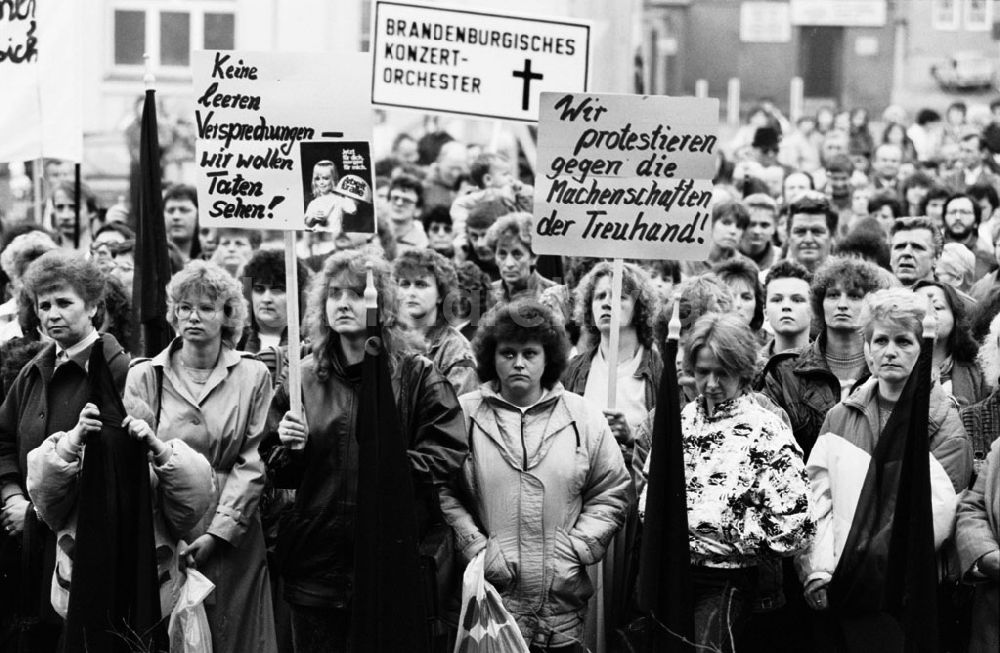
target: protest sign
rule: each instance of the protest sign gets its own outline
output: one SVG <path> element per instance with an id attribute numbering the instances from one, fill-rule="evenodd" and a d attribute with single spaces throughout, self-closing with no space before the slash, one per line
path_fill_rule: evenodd
<path id="1" fill-rule="evenodd" d="M 376 227 L 373 199 L 373 182 L 370 144 L 366 142 L 325 142 L 304 142 L 300 144 L 303 188 L 306 198 L 312 197 L 305 208 L 305 222 L 307 228 L 318 231 L 374 234 Z"/>
<path id="2" fill-rule="evenodd" d="M 23 161 L 49 157 L 81 162 L 83 153 L 82 118 L 82 39 L 79 27 L 85 4 L 75 0 L 10 0 L 0 2 L 0 87 L 3 99 L 0 103 L 0 162 Z"/>
<path id="3" fill-rule="evenodd" d="M 436 6 L 432 7 L 377 0 L 375 6 L 372 34 L 374 59 L 371 87 L 371 102 L 379 105 L 519 121 L 535 122 L 538 118 L 538 93 L 547 90 L 582 92 L 589 88 L 590 27 L 587 22 L 569 19 L 550 19 L 482 12 Z"/>
<path id="4" fill-rule="evenodd" d="M 712 183 L 715 167 L 719 103 L 714 99 L 604 94 L 542 93 L 535 196 L 534 253 L 615 258 L 706 260 L 710 247 Z"/>
<path id="5" fill-rule="evenodd" d="M 362 53 L 317 54 L 313 53 L 272 53 L 241 51 L 200 51 L 193 53 L 193 74 L 195 87 L 196 159 L 201 226 L 261 229 L 300 230 L 305 228 L 303 207 L 312 199 L 303 189 L 300 142 L 339 138 L 348 141 L 371 141 L 372 113 L 367 93 L 371 57 Z"/>

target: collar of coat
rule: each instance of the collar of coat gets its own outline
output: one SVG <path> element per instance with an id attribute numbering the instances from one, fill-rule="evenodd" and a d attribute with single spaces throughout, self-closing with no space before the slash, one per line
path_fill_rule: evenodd
<path id="1" fill-rule="evenodd" d="M 871 377 L 858 386 L 843 403 L 845 407 L 858 411 L 864 414 L 873 427 L 873 433 L 879 433 L 881 429 L 877 405 L 878 379 Z M 934 382 L 931 388 L 929 402 L 929 436 L 933 437 L 939 430 L 946 419 L 949 407 L 957 407 L 955 400 L 945 393 L 938 382 Z"/>
<path id="2" fill-rule="evenodd" d="M 174 388 L 196 407 L 201 401 L 187 393 L 187 385 L 181 382 L 179 378 L 179 370 L 173 365 L 172 354 L 182 346 L 183 342 L 182 337 L 176 337 L 167 347 L 151 360 L 151 365 L 163 368 L 165 378 L 169 378 Z M 222 343 L 219 358 L 202 391 L 202 399 L 208 396 L 228 375 L 230 369 L 238 364 L 243 357 L 254 358 L 252 354 L 237 351 Z"/>
<path id="3" fill-rule="evenodd" d="M 50 379 L 55 368 L 56 348 L 56 342 L 49 342 L 32 360 L 30 364 L 38 370 L 46 381 Z M 99 345 L 103 347 L 105 358 L 109 364 L 118 356 L 126 354 L 124 349 L 112 335 L 102 332 L 93 346 Z M 82 358 L 86 361 L 92 348 L 87 348 L 86 353 Z M 77 356 L 70 361 L 77 362 Z M 82 370 L 85 366 L 77 363 Z"/>

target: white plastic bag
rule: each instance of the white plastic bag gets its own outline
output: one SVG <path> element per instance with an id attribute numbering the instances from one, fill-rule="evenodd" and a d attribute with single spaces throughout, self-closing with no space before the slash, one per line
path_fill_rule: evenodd
<path id="1" fill-rule="evenodd" d="M 211 632 L 203 602 L 215 587 L 209 579 L 195 569 L 189 567 L 186 571 L 186 578 L 170 617 L 168 632 L 169 632 L 170 653 L 213 653 Z"/>
<path id="2" fill-rule="evenodd" d="M 459 630 L 453 653 L 530 653 L 513 616 L 504 608 L 499 592 L 484 578 L 485 566 L 485 548 L 468 564 L 463 577 L 462 605 L 459 622 Z"/>

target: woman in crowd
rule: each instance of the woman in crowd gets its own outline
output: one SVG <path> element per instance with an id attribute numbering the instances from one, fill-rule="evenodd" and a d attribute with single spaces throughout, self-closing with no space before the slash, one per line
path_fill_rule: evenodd
<path id="1" fill-rule="evenodd" d="M 912 140 L 907 134 L 906 128 L 902 123 L 892 122 L 885 126 L 882 136 L 882 144 L 895 144 L 902 150 L 902 162 L 915 162 L 918 160 L 917 153 Z"/>
<path id="2" fill-rule="evenodd" d="M 119 392 L 124 385 L 129 356 L 111 336 L 100 334 L 92 323 L 105 289 L 104 277 L 96 266 L 82 256 L 65 250 L 46 252 L 29 266 L 22 280 L 26 296 L 34 305 L 41 329 L 51 341 L 18 373 L 0 409 L 0 517 L 4 530 L 3 536 L 16 539 L 19 544 L 31 543 L 32 550 L 21 576 L 8 584 L 3 592 L 22 601 L 18 615 L 6 611 L 2 618 L 20 619 L 25 628 L 24 636 L 31 651 L 54 651 L 61 632 L 61 621 L 54 612 L 48 598 L 55 561 L 56 537 L 38 517 L 27 495 L 27 455 L 54 433 L 70 431 L 76 426 L 87 402 L 89 386 L 86 367 L 92 347 L 101 347 Z M 39 597 L 34 605 L 28 597 Z"/>
<path id="3" fill-rule="evenodd" d="M 748 392 L 755 370 L 757 346 L 743 319 L 735 315 L 710 313 L 698 319 L 684 344 L 684 365 L 694 377 L 699 397 L 682 409 L 681 420 L 684 453 L 695 624 L 695 645 L 718 651 L 733 651 L 748 617 L 757 586 L 757 565 L 772 556 L 791 556 L 806 547 L 815 530 L 808 511 L 808 487 L 801 454 L 790 429 L 777 415 L 765 408 Z M 639 503 L 641 514 L 645 505 L 645 489 Z M 647 475 L 654 450 L 645 462 Z"/>
<path id="4" fill-rule="evenodd" d="M 66 181 L 58 183 L 53 189 L 50 200 L 53 211 L 52 216 L 52 228 L 62 239 L 62 246 L 69 249 L 79 249 L 84 252 L 88 250 L 92 235 L 102 224 L 96 197 L 86 184 L 80 184 L 78 196 L 74 183 Z M 79 197 L 81 203 L 78 215 L 76 197 Z"/>
<path id="5" fill-rule="evenodd" d="M 255 251 L 259 249 L 262 241 L 261 231 L 255 230 L 232 228 L 221 228 L 217 229 L 218 244 L 211 260 L 235 278 L 243 276 L 242 270 Z"/>
<path id="6" fill-rule="evenodd" d="M 960 414 L 966 431 L 972 443 L 973 454 L 974 474 L 978 475 L 993 442 L 1000 438 L 1000 314 L 989 323 L 989 332 L 983 339 L 976 355 L 986 386 L 992 391 L 987 397 L 978 403 L 961 409 Z"/>
<path id="7" fill-rule="evenodd" d="M 366 338 L 366 310 L 363 296 L 368 264 L 372 268 L 383 326 L 383 340 L 389 351 L 394 392 L 411 463 L 417 496 L 418 527 L 423 534 L 440 516 L 438 492 L 459 468 L 469 448 L 453 388 L 426 358 L 414 354 L 397 325 L 397 292 L 387 262 L 373 249 L 341 251 L 329 257 L 310 287 L 306 320 L 313 345 L 312 355 L 303 361 L 301 371 L 304 416 L 291 411 L 287 383 L 279 387 L 272 402 L 269 423 L 287 447 L 289 462 L 280 483 L 297 489 L 294 508 L 281 524 L 277 553 L 282 569 L 285 597 L 292 609 L 292 626 L 296 653 L 347 651 L 350 634 L 358 463 L 356 445 L 357 408 Z"/>
<path id="8" fill-rule="evenodd" d="M 903 212 L 905 216 L 910 216 L 915 217 L 923 215 L 924 201 L 934 183 L 933 178 L 926 173 L 919 171 L 909 176 L 903 181 L 900 194 L 903 200 Z"/>
<path id="9" fill-rule="evenodd" d="M 448 303 L 451 308 L 451 315 L 445 314 L 452 327 L 458 330 L 462 336 L 471 342 L 482 318 L 488 310 L 492 291 L 490 277 L 477 266 L 472 260 L 455 264 L 457 279 L 458 298 Z"/>
<path id="10" fill-rule="evenodd" d="M 1000 649 L 1000 442 L 994 442 L 989 454 L 973 488 L 964 494 L 958 508 L 957 527 L 957 543 L 960 561 L 965 580 L 974 585 L 972 602 L 971 637 L 967 653 L 994 653 Z"/>
<path id="11" fill-rule="evenodd" d="M 239 343 L 237 349 L 257 354 L 264 348 L 286 348 L 288 335 L 287 295 L 285 269 L 285 256 L 282 250 L 261 249 L 256 251 L 243 269 L 242 276 L 249 279 L 251 294 L 251 308 L 249 326 Z M 302 261 L 296 258 L 300 313 L 304 310 L 304 292 L 309 283 L 310 273 Z"/>
<path id="12" fill-rule="evenodd" d="M 917 361 L 921 347 L 926 301 L 903 287 L 876 291 L 865 298 L 859 322 L 863 327 L 865 356 L 872 375 L 845 400 L 830 410 L 807 461 L 811 492 L 810 504 L 816 521 L 818 537 L 798 560 L 799 575 L 804 584 L 806 600 L 812 609 L 822 611 L 836 607 L 835 616 L 843 606 L 831 606 L 827 591 L 838 560 L 847 553 L 844 549 L 856 512 L 874 447 L 892 412 Z M 937 383 L 930 390 L 929 422 L 930 474 L 935 550 L 952 534 L 958 494 L 967 488 L 972 468 L 971 450 L 956 408 Z M 829 637 L 836 637 L 841 622 L 831 620 Z M 854 611 L 863 611 L 864 607 L 854 606 Z"/>
<path id="13" fill-rule="evenodd" d="M 581 397 L 565 390 L 559 379 L 566 365 L 567 345 L 561 323 L 548 308 L 534 300 L 521 300 L 500 306 L 485 319 L 474 343 L 482 386 L 461 399 L 472 451 L 459 481 L 446 492 L 443 508 L 456 536 L 456 544 L 467 561 L 485 549 L 485 576 L 497 589 L 533 651 L 581 652 L 588 601 L 594 590 L 585 567 L 602 560 L 613 535 L 623 523 L 629 499 L 629 476 L 605 417 Z"/>
<path id="14" fill-rule="evenodd" d="M 494 252 L 494 260 L 499 269 L 500 279 L 493 283 L 493 304 L 503 304 L 518 298 L 529 298 L 538 299 L 542 292 L 556 284 L 542 276 L 534 267 L 538 257 L 531 250 L 532 226 L 532 215 L 525 213 L 511 213 L 498 219 L 489 229 L 486 236 L 487 247 Z"/>
<path id="15" fill-rule="evenodd" d="M 934 347 L 933 362 L 940 375 L 939 380 L 943 390 L 955 398 L 960 406 L 968 406 L 984 399 L 989 392 L 976 359 L 976 344 L 971 338 L 965 305 L 953 287 L 939 281 L 921 281 L 914 285 L 914 292 L 928 299 L 936 310 L 937 335 Z"/>
<path id="16" fill-rule="evenodd" d="M 761 346 L 766 342 L 768 334 L 762 330 L 764 319 L 764 309 L 765 295 L 758 268 L 752 261 L 739 257 L 717 264 L 713 270 L 716 276 L 730 289 L 734 302 L 734 309 L 736 313 L 743 317 Z"/>
<path id="17" fill-rule="evenodd" d="M 749 209 L 742 202 L 734 201 L 728 201 L 715 204 L 712 210 L 711 248 L 706 261 L 685 261 L 681 263 L 683 278 L 689 278 L 711 271 L 712 267 L 723 261 L 738 256 L 738 247 L 744 232 L 749 225 L 750 219 Z"/>
<path id="18" fill-rule="evenodd" d="M 397 284 L 400 304 L 398 311 L 401 323 L 409 330 L 420 335 L 427 344 L 427 355 L 438 369 L 450 382 L 459 396 L 472 391 L 478 386 L 473 352 L 468 340 L 449 324 L 448 318 L 457 295 L 458 283 L 454 265 L 440 254 L 430 249 L 414 250 L 403 251 L 393 262 L 393 280 Z"/>
<path id="19" fill-rule="evenodd" d="M 600 262 L 582 278 L 576 289 L 574 321 L 584 329 L 587 348 L 572 359 L 562 378 L 565 389 L 583 396 L 591 406 L 601 407 L 622 452 L 627 468 L 631 466 L 635 432 L 654 405 L 663 362 L 653 346 L 653 324 L 659 302 L 655 288 L 645 269 L 626 263 L 623 268 L 617 375 L 613 381 L 617 388 L 615 409 L 608 408 L 609 373 L 607 359 L 611 338 L 612 263 Z M 634 583 L 631 555 L 636 540 L 637 514 L 631 501 L 624 526 L 609 547 L 601 576 L 599 566 L 591 573 L 596 587 L 603 590 L 604 613 L 597 617 L 597 602 L 592 602 L 587 631 L 593 636 L 589 648 L 599 649 L 598 641 L 606 638 L 605 631 L 623 626 L 628 618 L 629 587 Z"/>
<path id="20" fill-rule="evenodd" d="M 165 442 L 179 438 L 208 459 L 216 478 L 216 497 L 199 525 L 183 536 L 189 545 L 178 553 L 215 583 L 214 600 L 205 604 L 215 653 L 276 652 L 274 623 L 262 528 L 257 508 L 264 480 L 264 466 L 257 449 L 264 432 L 272 384 L 266 365 L 234 349 L 247 318 L 247 305 L 239 282 L 213 263 L 193 259 L 167 285 L 168 322 L 179 336 L 155 358 L 138 363 L 129 371 L 124 400 L 129 414 L 154 426 L 156 435 Z"/>

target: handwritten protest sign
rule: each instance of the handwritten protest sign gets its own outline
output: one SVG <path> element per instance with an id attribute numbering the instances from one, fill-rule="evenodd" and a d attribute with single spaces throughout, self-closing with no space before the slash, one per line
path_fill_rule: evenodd
<path id="1" fill-rule="evenodd" d="M 563 19 L 549 19 L 472 11 L 463 9 L 423 6 L 378 0 L 376 4 L 373 22 L 373 64 L 371 99 L 373 104 L 510 120 L 535 122 L 538 118 L 538 93 L 545 90 L 587 91 L 589 76 L 590 28 L 587 22 Z"/>
<path id="2" fill-rule="evenodd" d="M 83 153 L 82 118 L 82 39 L 79 27 L 84 4 L 75 0 L 48 0 L 42 3 L 31 0 L 0 0 L 0 141 L 0 162 L 21 161 L 51 157 L 81 162 Z"/>
<path id="3" fill-rule="evenodd" d="M 371 141 L 372 113 L 367 94 L 371 56 L 359 52 L 319 56 L 314 53 L 271 53 L 240 51 L 199 51 L 192 54 L 195 97 L 197 183 L 201 226 L 261 229 L 298 230 L 305 228 L 303 207 L 311 199 L 304 188 L 300 149 L 301 142 L 335 139 Z"/>
<path id="4" fill-rule="evenodd" d="M 607 94 L 542 93 L 535 198 L 535 232 L 532 243 L 534 253 L 616 258 L 704 260 L 710 248 L 710 208 L 717 142 L 719 100 Z"/>

